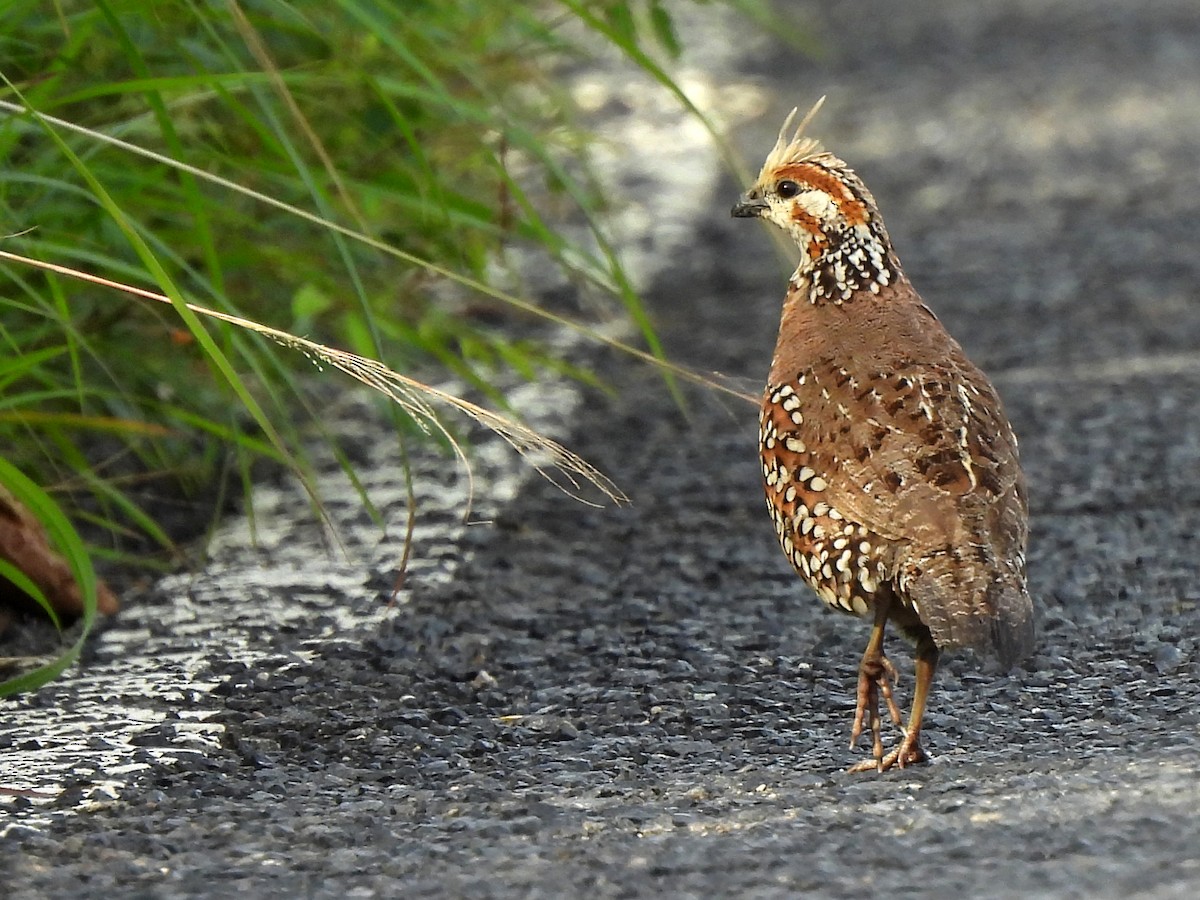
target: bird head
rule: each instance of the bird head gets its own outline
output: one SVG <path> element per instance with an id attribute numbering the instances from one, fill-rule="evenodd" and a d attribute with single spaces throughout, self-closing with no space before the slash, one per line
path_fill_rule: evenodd
<path id="1" fill-rule="evenodd" d="M 862 288 L 878 293 L 878 288 L 893 281 L 898 269 L 884 225 L 869 190 L 845 162 L 821 148 L 818 142 L 802 134 L 823 102 L 824 97 L 809 112 L 789 139 L 788 132 L 797 110 L 791 111 L 754 184 L 731 210 L 734 217 L 762 217 L 790 234 L 802 252 L 795 279 L 808 275 L 815 281 L 813 289 L 823 297 L 840 302 Z"/>

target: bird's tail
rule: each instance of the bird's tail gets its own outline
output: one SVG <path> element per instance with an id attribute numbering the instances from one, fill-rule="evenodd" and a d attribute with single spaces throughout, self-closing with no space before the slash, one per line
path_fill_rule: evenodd
<path id="1" fill-rule="evenodd" d="M 1015 567 L 1002 567 L 998 573 L 991 567 L 974 568 L 946 555 L 926 559 L 911 568 L 905 585 L 906 591 L 918 607 L 920 618 L 929 628 L 939 648 L 970 647 L 990 652 L 1007 668 L 1029 655 L 1034 647 L 1035 633 L 1032 602 L 1026 588 L 1024 574 Z"/>

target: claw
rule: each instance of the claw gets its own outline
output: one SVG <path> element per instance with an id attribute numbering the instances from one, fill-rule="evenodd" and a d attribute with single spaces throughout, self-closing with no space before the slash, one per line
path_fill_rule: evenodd
<path id="1" fill-rule="evenodd" d="M 902 769 L 909 765 L 925 762 L 929 758 L 915 739 L 910 745 L 907 735 L 899 747 L 882 757 L 863 761 L 851 766 L 848 772 L 853 773 L 869 771 L 884 772 L 894 767 Z"/>

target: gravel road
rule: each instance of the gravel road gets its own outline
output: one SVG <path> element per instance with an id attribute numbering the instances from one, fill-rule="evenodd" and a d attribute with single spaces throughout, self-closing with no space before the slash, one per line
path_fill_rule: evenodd
<path id="1" fill-rule="evenodd" d="M 1200 12 L 1193 1 L 854 2 L 796 5 L 827 53 L 817 60 L 726 27 L 717 74 L 696 53 L 692 81 L 717 98 L 769 96 L 769 111 L 737 134 L 746 158 L 758 163 L 787 108 L 830 95 L 813 132 L 857 169 L 877 197 L 903 263 L 921 294 L 999 387 L 1021 440 L 1032 504 L 1031 584 L 1039 614 L 1038 653 L 1010 674 L 959 653 L 943 663 L 927 722 L 931 765 L 881 775 L 846 775 L 853 681 L 867 626 L 823 611 L 784 563 L 760 498 L 754 407 L 711 392 L 689 391 L 686 414 L 673 405 L 658 376 L 619 357 L 596 357 L 617 395 L 573 395 L 564 441 L 610 473 L 634 501 L 618 511 L 583 508 L 535 478 L 497 491 L 489 525 L 428 532 L 425 557 L 448 565 L 415 579 L 404 604 L 386 611 L 378 601 L 381 574 L 343 563 L 314 584 L 281 575 L 320 544 L 314 527 L 253 553 L 227 541 L 240 564 L 166 582 L 150 601 L 151 623 L 121 639 L 187 647 L 186 665 L 168 651 L 113 689 L 112 703 L 136 706 L 140 681 L 173 672 L 176 680 L 139 706 L 149 711 L 117 773 L 72 770 L 71 759 L 105 759 L 107 734 L 81 722 L 71 758 L 44 751 L 57 783 L 51 802 L 9 799 L 0 809 L 0 869 L 8 896 L 499 897 L 925 896 L 1191 897 L 1200 892 L 1200 651 L 1200 415 L 1200 52 Z M 739 186 L 708 171 L 692 178 L 674 162 L 666 196 L 647 195 L 638 249 L 657 261 L 645 292 L 671 354 L 755 390 L 768 364 L 786 271 L 763 230 L 728 217 Z M 28 723 L 71 717 L 91 676 L 120 664 L 102 642 L 89 668 L 36 696 L 0 705 L 0 746 L 10 758 L 43 752 Z M 655 204 L 676 209 L 691 184 L 688 226 L 656 231 Z M 907 647 L 893 644 L 903 703 L 912 689 Z M 376 567 L 395 552 L 361 537 Z"/>

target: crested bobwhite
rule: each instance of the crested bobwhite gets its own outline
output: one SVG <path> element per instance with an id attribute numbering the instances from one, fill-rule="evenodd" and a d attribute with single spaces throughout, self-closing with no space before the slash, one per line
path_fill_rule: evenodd
<path id="1" fill-rule="evenodd" d="M 802 135 L 816 107 L 788 139 L 792 111 L 756 181 L 731 211 L 735 217 L 761 217 L 784 229 L 800 247 L 800 261 L 788 285 L 775 352 L 761 408 L 760 448 L 767 500 L 783 550 L 795 568 L 826 605 L 875 622 L 859 670 L 852 748 L 867 724 L 873 733 L 873 758 L 853 768 L 882 770 L 925 760 L 919 739 L 924 709 L 941 649 L 966 646 L 992 652 L 1006 668 L 1030 652 L 1034 637 L 1032 606 L 1026 587 L 1027 504 L 1016 439 L 994 388 L 927 308 L 903 272 L 871 193 L 847 164 Z M 910 717 L 899 745 L 884 756 L 879 709 L 880 694 L 897 726 L 901 720 L 890 688 L 896 672 L 882 650 L 889 619 L 915 644 L 916 681 Z"/>

